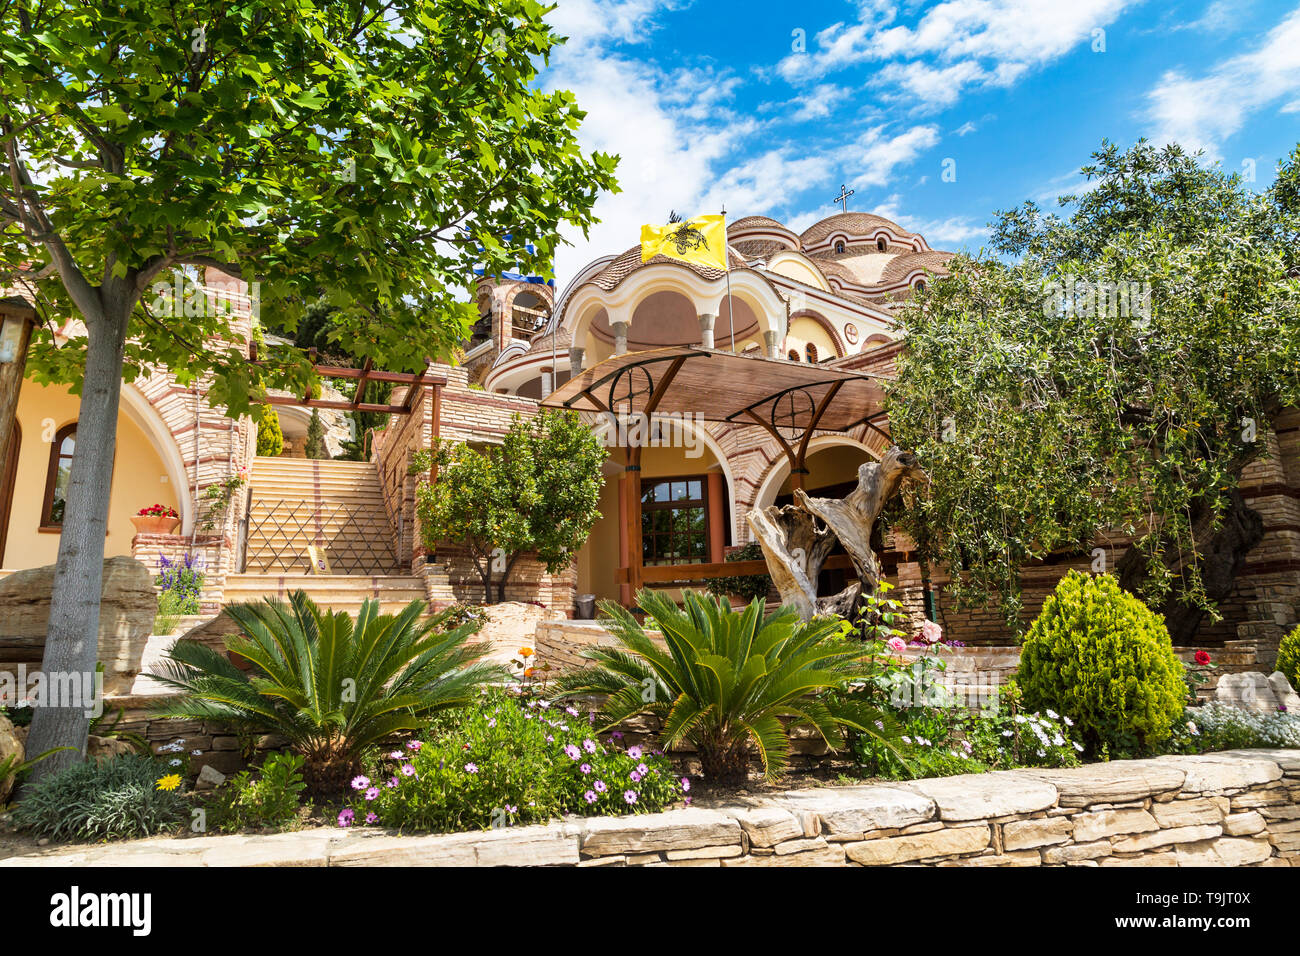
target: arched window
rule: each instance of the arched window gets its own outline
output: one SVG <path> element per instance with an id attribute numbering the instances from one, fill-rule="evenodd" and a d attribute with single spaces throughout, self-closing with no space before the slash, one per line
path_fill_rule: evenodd
<path id="1" fill-rule="evenodd" d="M 70 471 L 75 447 L 77 423 L 73 422 L 59 429 L 51 446 L 40 528 L 60 530 L 63 522 Z"/>
<path id="2" fill-rule="evenodd" d="M 915 288 L 919 291 L 924 292 L 927 287 L 925 280 L 918 280 L 915 284 Z"/>
<path id="3" fill-rule="evenodd" d="M 877 239 L 876 245 L 879 252 L 887 252 L 888 244 L 886 238 L 882 236 Z"/>
<path id="4" fill-rule="evenodd" d="M 815 364 L 819 361 L 818 356 L 818 351 L 815 345 L 811 342 L 806 344 L 805 351 L 807 362 L 811 364 Z"/>
<path id="5" fill-rule="evenodd" d="M 799 362 L 800 358 L 799 354 L 797 350 L 791 349 L 788 353 L 787 357 L 789 361 L 795 362 Z"/>
<path id="6" fill-rule="evenodd" d="M 845 243 L 842 241 L 837 241 L 835 244 L 835 253 L 843 253 L 845 250 Z"/>

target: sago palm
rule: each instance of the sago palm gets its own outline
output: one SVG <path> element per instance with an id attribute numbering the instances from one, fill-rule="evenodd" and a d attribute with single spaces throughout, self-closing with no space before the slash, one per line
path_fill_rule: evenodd
<path id="1" fill-rule="evenodd" d="M 609 630 L 621 646 L 591 648 L 583 654 L 595 664 L 558 680 L 561 696 L 604 695 L 601 720 L 609 728 L 636 715 L 650 713 L 662 719 L 661 742 L 666 749 L 686 739 L 696 746 L 707 781 L 726 784 L 745 781 L 751 752 L 757 752 L 767 779 L 778 777 L 789 764 L 790 726 L 811 726 L 833 750 L 842 747 L 845 726 L 874 735 L 877 712 L 858 701 L 826 692 L 846 690 L 851 683 L 867 676 L 863 644 L 846 638 L 842 622 L 831 617 L 802 623 L 793 608 L 782 608 L 767 616 L 760 598 L 738 613 L 723 601 L 687 592 L 683 610 L 663 595 L 647 590 L 637 595 L 637 602 L 663 636 L 664 646 L 651 639 L 628 611 L 613 602 L 602 602 Z"/>
<path id="2" fill-rule="evenodd" d="M 226 649 L 251 663 L 248 673 L 235 666 L 226 653 L 194 641 L 176 641 L 155 678 L 183 695 L 160 704 L 156 712 L 162 716 L 217 722 L 242 732 L 280 734 L 305 758 L 304 777 L 314 793 L 336 792 L 361 769 L 366 750 L 424 725 L 433 712 L 470 703 L 483 683 L 505 677 L 500 667 L 476 662 L 489 645 L 467 642 L 480 625 L 475 620 L 444 630 L 447 612 L 422 620 L 425 602 L 415 600 L 395 615 L 381 614 L 377 601 L 365 600 L 355 620 L 345 612 L 322 611 L 304 592 L 292 592 L 289 604 L 273 599 L 226 608 L 243 633 L 228 640 Z"/>

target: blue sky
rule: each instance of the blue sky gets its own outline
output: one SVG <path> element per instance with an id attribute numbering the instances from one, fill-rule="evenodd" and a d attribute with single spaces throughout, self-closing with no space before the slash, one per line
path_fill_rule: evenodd
<path id="1" fill-rule="evenodd" d="M 555 270 L 562 285 L 589 259 L 635 245 L 641 222 L 662 222 L 670 209 L 689 215 L 727 209 L 729 216 L 770 214 L 799 230 L 836 210 L 831 201 L 843 183 L 856 190 L 848 209 L 881 213 L 925 235 L 934 248 L 976 250 L 985 240 L 992 213 L 1031 198 L 1047 203 L 1081 182 L 1076 171 L 1105 136 L 1126 147 L 1140 137 L 1205 149 L 1208 159 L 1255 175 L 1257 187 L 1271 182 L 1275 163 L 1300 141 L 1300 3 L 1268 0 L 1194 0 L 1144 3 L 1113 0 L 948 0 L 938 3 L 826 0 L 805 4 L 701 0 L 560 0 L 548 19 L 570 40 L 551 61 L 542 83 L 572 89 L 588 115 L 581 136 L 586 146 L 621 154 L 621 194 L 601 197 L 591 238 L 559 252 Z"/>

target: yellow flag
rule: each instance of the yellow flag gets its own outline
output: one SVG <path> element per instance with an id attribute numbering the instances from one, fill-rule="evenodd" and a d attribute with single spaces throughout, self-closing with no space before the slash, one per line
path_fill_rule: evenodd
<path id="1" fill-rule="evenodd" d="M 721 215 L 701 215 L 688 220 L 662 225 L 645 224 L 641 228 L 642 261 L 646 262 L 654 256 L 659 255 L 727 271 L 725 216 Z"/>

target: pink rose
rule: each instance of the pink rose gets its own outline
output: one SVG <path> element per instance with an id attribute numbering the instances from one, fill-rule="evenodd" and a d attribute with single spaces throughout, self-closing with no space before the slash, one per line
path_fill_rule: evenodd
<path id="1" fill-rule="evenodd" d="M 896 636 L 889 639 L 886 643 L 888 648 L 895 653 L 902 653 L 905 649 L 905 642 L 899 637 Z"/>
<path id="2" fill-rule="evenodd" d="M 928 620 L 922 624 L 920 635 L 921 640 L 928 644 L 935 644 L 942 640 L 943 632 L 942 628 L 938 623 Z"/>

